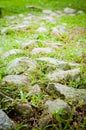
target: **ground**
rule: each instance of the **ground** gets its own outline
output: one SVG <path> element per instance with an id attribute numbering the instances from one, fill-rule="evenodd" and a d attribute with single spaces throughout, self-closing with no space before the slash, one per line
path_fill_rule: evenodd
<path id="1" fill-rule="evenodd" d="M 46 89 L 49 83 L 60 83 L 76 89 L 82 89 L 86 90 L 86 4 L 86 0 L 68 0 L 70 1 L 62 0 L 64 1 L 57 0 L 53 1 L 47 0 L 39 1 L 31 0 L 33 1 L 25 0 L 14 1 L 6 0 L 7 1 L 1 0 L 0 3 L 1 8 L 0 21 L 0 81 L 1 86 L 0 91 L 6 95 L 4 98 L 1 98 L 0 108 L 4 110 L 8 115 L 17 125 L 16 129 L 21 130 L 26 130 L 30 129 L 35 130 L 42 130 L 42 129 L 38 127 L 38 121 L 40 118 L 43 111 L 43 106 L 45 102 L 49 99 L 53 100 L 58 98 L 59 96 L 48 93 Z M 59 121 L 54 118 L 49 123 L 46 128 L 43 128 L 43 130 L 52 129 L 56 130 L 61 129 L 66 130 L 72 129 L 81 130 L 85 130 L 86 126 L 86 102 L 85 104 L 73 102 L 72 101 L 69 103 L 73 110 L 72 114 L 69 120 L 59 120 Z M 8 103 L 10 102 L 5 100 L 12 98 L 16 105 L 16 102 L 25 103 L 31 103 L 34 113 L 29 119 L 25 116 L 17 113 L 15 109 L 15 105 Z M 72 8 L 74 12 L 65 12 L 65 8 Z M 76 69 L 78 68 L 80 69 L 79 74 L 74 71 L 72 75 L 72 69 Z M 64 79 L 65 72 L 69 74 Z M 59 74 L 55 77 L 57 70 Z M 11 76 L 8 82 L 9 77 L 5 78 L 7 76 Z M 16 75 L 20 77 L 16 79 Z"/>

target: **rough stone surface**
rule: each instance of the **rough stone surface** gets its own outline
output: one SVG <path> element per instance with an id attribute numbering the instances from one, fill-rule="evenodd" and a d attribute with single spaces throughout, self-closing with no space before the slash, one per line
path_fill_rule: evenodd
<path id="1" fill-rule="evenodd" d="M 56 22 L 56 20 L 51 16 L 45 16 L 41 18 L 41 20 L 46 21 L 48 23 L 55 24 Z"/>
<path id="2" fill-rule="evenodd" d="M 60 95 L 61 98 L 61 96 L 68 100 L 79 101 L 81 100 L 82 102 L 86 103 L 86 89 L 77 89 L 72 87 L 68 87 L 68 86 L 57 83 L 58 84 L 53 83 L 49 83 L 51 84 L 48 84 L 47 91 L 48 89 L 48 92 L 52 94 L 52 93 L 55 94 Z"/>
<path id="3" fill-rule="evenodd" d="M 62 45 L 60 42 L 53 43 L 55 42 L 46 42 L 45 40 L 45 43 L 46 47 L 50 47 L 54 49 L 58 49 L 63 46 Z"/>
<path id="4" fill-rule="evenodd" d="M 29 22 L 28 24 L 24 23 L 26 24 L 21 24 L 14 26 L 10 27 L 10 26 L 3 29 L 2 29 L 1 33 L 4 34 L 2 33 L 6 33 L 10 30 L 17 31 L 22 30 L 23 31 L 27 29 L 30 24 Z"/>
<path id="5" fill-rule="evenodd" d="M 17 17 L 15 16 L 5 16 L 4 18 L 8 19 L 13 20 Z"/>
<path id="6" fill-rule="evenodd" d="M 52 116 L 48 114 L 46 115 L 42 115 L 39 120 L 38 125 L 39 123 L 39 128 L 41 129 L 46 127 L 52 120 Z"/>
<path id="7" fill-rule="evenodd" d="M 84 14 L 84 11 L 80 10 L 76 13 L 79 14 Z"/>
<path id="8" fill-rule="evenodd" d="M 18 49 L 14 49 L 12 50 L 11 50 L 7 52 L 3 55 L 2 54 L 2 58 L 8 58 L 8 57 L 13 55 L 22 54 L 24 52 L 22 50 Z"/>
<path id="9" fill-rule="evenodd" d="M 58 113 L 60 109 L 61 110 L 63 110 L 67 113 L 66 114 L 71 111 L 71 110 L 67 103 L 60 99 L 55 99 L 57 100 L 52 100 L 54 101 L 50 100 L 46 101 L 45 106 L 46 107 L 48 107 L 48 113 L 51 114 L 55 112 Z"/>
<path id="10" fill-rule="evenodd" d="M 20 57 L 22 58 L 17 58 L 10 62 L 7 67 L 7 73 L 10 74 L 17 74 L 22 73 L 28 70 L 29 71 L 31 71 L 35 69 L 36 67 L 36 62 L 34 62 L 30 59 L 27 57 Z"/>
<path id="11" fill-rule="evenodd" d="M 41 11 L 45 14 L 49 14 L 48 15 L 52 13 L 52 10 L 45 10 Z"/>
<path id="12" fill-rule="evenodd" d="M 59 82 L 59 81 L 72 79 L 79 80 L 80 74 L 80 69 L 78 68 L 76 69 L 74 69 L 65 71 L 63 70 L 55 71 L 50 74 L 48 74 L 48 77 L 50 81 L 54 81 Z"/>
<path id="13" fill-rule="evenodd" d="M 64 13 L 71 14 L 75 13 L 75 9 L 69 8 L 68 7 L 64 9 Z"/>
<path id="14" fill-rule="evenodd" d="M 25 49 L 29 48 L 37 43 L 37 40 L 29 40 L 28 42 L 24 43 L 23 42 L 22 48 Z"/>
<path id="15" fill-rule="evenodd" d="M 45 111 L 43 111 L 43 113 L 40 118 L 39 120 L 39 124 L 40 128 L 43 128 L 49 124 L 52 120 L 54 115 L 53 115 L 54 113 L 57 117 L 57 115 L 61 116 L 61 118 L 66 119 L 68 119 L 71 111 L 70 105 L 69 107 L 68 104 L 62 100 L 61 99 L 57 99 L 55 100 L 47 100 L 45 104 L 44 103 Z M 54 119 L 56 118 L 55 116 Z"/>
<path id="16" fill-rule="evenodd" d="M 60 26 L 58 27 L 54 27 L 52 30 L 51 35 L 56 36 L 60 36 L 64 34 L 67 34 L 67 30 L 66 30 L 65 26 Z"/>
<path id="17" fill-rule="evenodd" d="M 38 33 L 45 33 L 49 31 L 44 27 L 39 27 L 37 30 Z"/>
<path id="18" fill-rule="evenodd" d="M 53 12 L 49 15 L 55 17 L 57 16 L 57 13 Z"/>
<path id="19" fill-rule="evenodd" d="M 3 50 L 0 46 L 0 55 L 2 55 L 3 51 Z"/>
<path id="20" fill-rule="evenodd" d="M 33 113 L 33 111 L 31 105 L 28 103 L 17 103 L 17 105 L 15 107 L 16 111 L 20 113 L 22 115 L 30 117 Z"/>
<path id="21" fill-rule="evenodd" d="M 7 129 L 15 130 L 15 125 L 11 119 L 5 114 L 5 111 L 4 113 L 1 109 L 0 112 L 0 130 L 9 130 Z"/>
<path id="22" fill-rule="evenodd" d="M 17 15 L 22 18 L 25 16 L 22 14 Z"/>
<path id="23" fill-rule="evenodd" d="M 33 85 L 35 86 L 29 86 L 29 91 L 27 95 L 28 96 L 34 95 L 38 95 L 41 91 L 40 86 L 37 84 Z"/>
<path id="24" fill-rule="evenodd" d="M 74 67 L 81 66 L 79 64 L 75 63 L 69 63 L 65 61 L 59 60 L 54 58 L 46 57 L 43 57 L 35 59 L 38 61 L 47 62 L 50 64 L 52 64 L 56 65 L 57 68 L 61 68 L 66 69 L 70 67 Z"/>
<path id="25" fill-rule="evenodd" d="M 42 54 L 47 53 L 45 54 L 53 52 L 53 49 L 48 47 L 44 48 L 34 48 L 31 53 L 32 54 Z"/>
<path id="26" fill-rule="evenodd" d="M 12 27 L 12 29 L 17 31 L 18 30 L 26 30 L 29 25 L 30 24 L 22 24 L 18 25 L 14 26 L 16 27 Z"/>
<path id="27" fill-rule="evenodd" d="M 31 81 L 29 77 L 28 79 L 28 76 L 22 75 L 9 75 L 5 77 L 2 79 L 2 85 L 5 86 L 11 85 L 16 86 L 28 86 L 28 85 L 30 82 Z"/>

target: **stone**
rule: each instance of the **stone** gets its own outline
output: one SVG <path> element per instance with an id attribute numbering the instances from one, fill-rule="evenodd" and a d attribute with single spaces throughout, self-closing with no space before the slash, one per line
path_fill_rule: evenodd
<path id="1" fill-rule="evenodd" d="M 41 27 L 44 27 L 45 25 L 44 21 L 43 23 L 42 21 L 40 24 Z"/>
<path id="2" fill-rule="evenodd" d="M 26 103 L 23 102 L 19 103 L 21 102 L 17 103 L 15 106 L 15 109 L 17 112 L 25 117 L 29 117 L 33 115 L 33 111 L 32 107 L 29 103 L 25 102 Z"/>
<path id="3" fill-rule="evenodd" d="M 58 49 L 63 46 L 62 45 L 60 42 L 52 43 L 54 42 L 47 42 L 44 44 L 48 47 L 50 47 L 54 49 Z"/>
<path id="4" fill-rule="evenodd" d="M 65 111 L 67 115 L 68 114 L 71 112 L 71 110 L 67 103 L 60 99 L 55 99 L 57 100 L 47 100 L 44 106 L 47 107 L 47 110 L 49 114 L 53 114 L 54 112 L 59 113 L 60 109 L 61 110 Z M 61 111 L 60 115 L 62 112 L 63 111 Z M 69 113 L 68 113 L 68 112 L 69 112 Z"/>
<path id="5" fill-rule="evenodd" d="M 48 47 L 44 48 L 34 48 L 31 53 L 32 55 L 35 54 L 47 54 L 53 52 L 53 49 Z"/>
<path id="6" fill-rule="evenodd" d="M 24 43 L 23 42 L 22 48 L 25 49 L 30 48 L 30 47 L 35 45 L 37 42 L 37 40 L 29 40 L 28 42 Z"/>
<path id="7" fill-rule="evenodd" d="M 43 9 L 41 7 L 32 5 L 28 5 L 27 7 L 26 5 L 26 8 L 31 9 L 36 9 L 42 11 Z"/>
<path id="8" fill-rule="evenodd" d="M 22 87 L 20 86 L 26 86 L 27 87 L 31 80 L 28 76 L 24 75 L 7 75 L 9 76 L 5 76 L 2 80 L 2 81 L 1 85 L 4 86 L 10 86 L 11 85 L 17 87 L 18 86 Z"/>
<path id="9" fill-rule="evenodd" d="M 0 47 L 0 54 L 1 56 L 3 52 L 3 48 Z"/>
<path id="10" fill-rule="evenodd" d="M 56 20 L 51 16 L 46 16 L 41 18 L 42 21 L 46 21 L 48 23 L 55 24 L 56 22 Z"/>
<path id="11" fill-rule="evenodd" d="M 45 33 L 49 31 L 44 27 L 39 27 L 36 31 L 39 33 Z"/>
<path id="12" fill-rule="evenodd" d="M 12 20 L 16 19 L 16 16 L 5 16 L 4 18 Z"/>
<path id="13" fill-rule="evenodd" d="M 65 80 L 74 79 L 78 81 L 80 76 L 80 69 L 78 68 L 70 70 L 63 71 L 65 70 L 58 70 L 51 73 L 47 75 L 50 81 L 54 81 L 59 82 L 63 80 Z"/>
<path id="14" fill-rule="evenodd" d="M 6 130 L 11 129 L 12 130 L 16 130 L 14 122 L 5 114 L 5 112 L 0 109 L 0 130 Z"/>
<path id="15" fill-rule="evenodd" d="M 12 30 L 17 30 L 15 31 L 22 30 L 26 30 L 28 28 L 29 24 L 21 24 L 19 25 L 14 26 L 16 27 L 12 27 Z"/>
<path id="16" fill-rule="evenodd" d="M 50 16 L 55 17 L 57 16 L 57 13 L 53 12 L 50 14 Z"/>
<path id="17" fill-rule="evenodd" d="M 29 22 L 28 24 L 24 23 L 26 24 L 21 24 L 14 26 L 9 27 L 11 26 L 7 27 L 6 26 L 3 30 L 2 28 L 1 34 L 5 34 L 9 32 L 9 30 L 16 31 L 22 30 L 23 31 L 27 29 L 30 24 Z"/>
<path id="18" fill-rule="evenodd" d="M 79 14 L 84 14 L 84 11 L 80 10 L 76 13 Z"/>
<path id="19" fill-rule="evenodd" d="M 30 95 L 34 96 L 32 95 L 38 95 L 41 91 L 40 86 L 37 84 L 33 85 L 35 86 L 29 86 L 29 91 L 27 95 L 28 96 L 32 96 Z"/>
<path id="20" fill-rule="evenodd" d="M 61 48 L 63 46 L 59 46 L 55 43 L 44 43 L 45 48 L 46 47 L 49 47 L 53 49 L 53 50 L 57 50 Z"/>
<path id="21" fill-rule="evenodd" d="M 58 10 L 56 11 L 57 15 L 62 15 L 64 13 L 62 11 Z"/>
<path id="22" fill-rule="evenodd" d="M 47 127 L 45 126 L 49 126 L 48 125 L 52 120 L 52 116 L 48 114 L 46 115 L 41 115 L 41 116 L 38 123 L 40 129 L 42 129 L 43 127 L 43 129 Z"/>
<path id="23" fill-rule="evenodd" d="M 41 11 L 45 14 L 49 14 L 48 15 L 52 13 L 52 10 L 45 10 Z"/>
<path id="24" fill-rule="evenodd" d="M 77 10 L 67 7 L 65 8 L 64 9 L 64 13 L 71 14 L 75 13 L 76 11 Z"/>
<path id="25" fill-rule="evenodd" d="M 11 50 L 7 52 L 2 55 L 2 58 L 7 58 L 13 55 L 22 54 L 23 54 L 23 51 L 19 49 L 14 49 L 12 50 Z"/>
<path id="26" fill-rule="evenodd" d="M 25 16 L 22 14 L 17 15 L 22 18 Z"/>
<path id="27" fill-rule="evenodd" d="M 60 27 L 56 27 L 52 28 L 52 30 L 51 35 L 56 36 L 60 36 L 64 34 L 67 34 L 68 33 L 65 27 L 66 26 L 58 26 Z"/>
<path id="28" fill-rule="evenodd" d="M 19 57 L 21 58 L 17 58 L 10 62 L 7 66 L 6 72 L 9 74 L 18 74 L 23 73 L 28 70 L 28 71 L 32 71 L 32 70 L 36 69 L 36 62 L 35 61 L 31 61 L 33 60 L 28 58 L 29 57 Z"/>
<path id="29" fill-rule="evenodd" d="M 70 107 L 67 103 L 60 99 L 55 99 L 57 100 L 47 100 L 44 105 L 44 109 L 45 108 L 39 120 L 39 127 L 42 128 L 46 127 L 48 124 L 49 126 L 49 124 L 53 119 L 54 116 L 54 119 L 58 120 L 58 118 L 56 117 L 60 116 L 62 120 L 63 119 L 68 119 L 71 112 L 71 108 Z"/>
<path id="30" fill-rule="evenodd" d="M 24 21 L 25 20 L 31 21 L 36 19 L 36 16 L 32 14 L 29 13 L 27 17 L 24 17 Z"/>
<path id="31" fill-rule="evenodd" d="M 68 87 L 68 86 L 57 83 L 49 83 L 47 87 L 47 90 L 49 93 L 59 95 L 61 97 L 70 101 L 83 101 L 81 102 L 86 103 L 86 89 L 77 89 L 72 87 Z"/>
<path id="32" fill-rule="evenodd" d="M 46 62 L 54 65 L 58 68 L 62 69 L 66 69 L 66 70 L 70 67 L 77 67 L 81 65 L 79 64 L 70 62 L 68 63 L 67 61 L 59 60 L 54 58 L 46 57 L 43 57 L 35 59 L 38 61 Z"/>

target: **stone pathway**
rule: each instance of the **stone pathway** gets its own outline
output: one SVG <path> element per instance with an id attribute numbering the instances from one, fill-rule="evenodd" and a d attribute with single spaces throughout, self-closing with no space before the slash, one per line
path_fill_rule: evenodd
<path id="1" fill-rule="evenodd" d="M 66 8 L 62 11 L 56 11 L 54 12 L 50 10 L 43 10 L 40 16 L 32 15 L 34 14 L 29 14 L 25 16 L 21 13 L 18 17 L 16 16 L 5 16 L 5 19 L 13 20 L 17 20 L 17 24 L 12 23 L 12 25 L 8 25 L 7 27 L 2 28 L 1 33 L 6 35 L 9 31 L 9 30 L 14 31 L 27 31 L 31 25 L 39 23 L 39 24 L 38 28 L 33 28 L 35 34 L 34 35 L 33 39 L 30 39 L 26 42 L 21 44 L 20 48 L 18 49 L 13 49 L 8 51 L 4 53 L 0 47 L 0 54 L 2 59 L 6 60 L 10 58 L 14 56 L 14 59 L 10 61 L 8 60 L 8 62 L 6 66 L 6 76 L 2 78 L 1 86 L 6 88 L 7 86 L 11 86 L 15 89 L 23 87 L 24 88 L 25 86 L 27 89 L 26 94 L 27 92 L 26 97 L 29 97 L 35 95 L 39 95 L 43 91 L 41 87 L 37 83 L 31 86 L 31 84 L 32 80 L 37 82 L 37 80 L 36 75 L 38 70 L 36 70 L 41 68 L 40 64 L 44 64 L 45 68 L 49 69 L 47 70 L 49 71 L 45 71 L 44 75 L 48 78 L 48 82 L 47 87 L 44 91 L 45 91 L 50 95 L 56 95 L 59 97 L 56 99 L 52 100 L 52 98 L 50 99 L 45 98 L 45 101 L 42 103 L 43 111 L 38 119 L 39 120 L 38 124 L 40 124 L 40 128 L 42 128 L 49 124 L 52 120 L 53 116 L 52 117 L 52 113 L 56 112 L 57 113 L 62 109 L 61 113 L 59 114 L 63 114 L 63 111 L 65 111 L 65 116 L 64 114 L 63 117 L 64 119 L 64 116 L 68 119 L 71 112 L 71 108 L 68 103 L 69 103 L 70 99 L 74 101 L 78 101 L 79 102 L 81 100 L 83 104 L 86 103 L 86 90 L 84 89 L 75 89 L 71 87 L 66 86 L 62 84 L 61 85 L 61 81 L 66 81 L 75 79 L 76 81 L 80 81 L 80 64 L 65 61 L 48 56 L 48 54 L 55 53 L 56 53 L 59 48 L 63 47 L 63 44 L 60 42 L 54 43 L 54 41 L 45 41 L 34 38 L 35 36 L 38 38 L 39 33 L 40 34 L 45 34 L 50 33 L 53 38 L 53 36 L 57 37 L 65 34 L 68 35 L 68 30 L 67 32 L 66 24 L 63 23 L 62 25 L 56 26 L 56 21 L 61 17 L 64 15 L 72 15 L 85 13 L 82 11 L 77 11 L 73 9 L 69 8 Z M 9 118 L 5 115 L 4 117 L 4 113 L 1 109 L 0 112 L 0 128 L 3 130 L 7 130 L 5 129 L 11 127 L 12 123 L 11 123 Z M 25 104 L 21 105 L 21 104 L 16 107 L 17 111 L 24 114 L 26 113 L 30 114 L 30 112 L 34 113 L 32 110 L 33 103 L 31 101 L 28 107 L 27 101 Z M 47 28 L 46 24 L 49 24 L 53 24 L 53 28 Z M 7 126 L 5 121 L 2 122 L 2 118 L 6 120 L 9 125 L 7 123 Z M 18 23 L 18 19 L 21 19 L 22 23 Z M 30 75 L 34 74 L 34 76 L 33 77 Z M 28 56 L 24 56 L 27 54 L 28 52 Z M 17 55 L 21 55 L 18 58 Z M 7 128 L 3 127 L 4 126 L 6 126 L 6 127 Z M 24 91 L 23 89 L 21 90 Z M 45 113 L 46 110 L 46 115 Z"/>

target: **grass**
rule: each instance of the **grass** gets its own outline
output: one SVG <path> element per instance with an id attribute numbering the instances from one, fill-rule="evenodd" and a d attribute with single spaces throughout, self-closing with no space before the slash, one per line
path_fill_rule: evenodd
<path id="1" fill-rule="evenodd" d="M 64 0 L 58 1 L 60 0 L 53 0 L 55 1 L 51 0 L 41 0 L 43 1 L 39 0 L 35 1 L 36 0 L 20 0 L 16 1 L 18 0 L 12 0 L 10 3 L 10 0 L 0 0 L 0 4 L 3 8 L 3 15 L 8 15 L 17 14 L 23 12 L 23 13 L 27 13 L 32 10 L 26 9 L 27 4 L 28 5 L 34 5 L 42 7 L 45 9 L 60 10 L 66 7 L 70 7 L 75 9 L 78 10 L 82 10 L 86 12 L 86 6 L 85 2 L 86 2 L 85 0 L 78 0 L 80 1 L 76 0 L 72 0 L 72 1 L 70 0 L 66 1 L 68 0 Z"/>
<path id="2" fill-rule="evenodd" d="M 3 77 L 7 75 L 6 70 L 7 66 L 10 62 L 16 58 L 24 56 L 34 59 L 41 57 L 49 57 L 67 61 L 68 62 L 72 62 L 81 64 L 80 70 L 81 69 L 80 81 L 70 80 L 64 83 L 75 88 L 82 88 L 86 89 L 86 21 L 86 7 L 85 0 L 67 0 L 36 0 L 10 0 L 0 0 L 0 6 L 2 6 L 3 7 L 2 12 L 2 18 L 0 18 L 0 32 L 6 27 L 8 27 L 7 33 L 6 34 L 2 34 L 0 33 L 0 57 L 1 55 L 0 62 L 0 84 L 3 78 Z M 32 95 L 27 97 L 27 93 L 29 90 L 25 88 L 18 88 L 16 89 L 12 86 L 1 87 L 2 92 L 3 92 L 7 95 L 17 100 L 18 99 L 22 101 L 20 102 L 31 102 L 32 105 L 35 111 L 35 118 L 38 120 L 41 113 L 43 109 L 42 107 L 42 103 L 46 101 L 46 99 L 55 99 L 58 97 L 47 95 L 46 88 L 48 84 L 50 81 L 47 79 L 46 74 L 56 69 L 56 66 L 49 66 L 49 63 L 44 63 L 39 61 L 37 65 L 37 68 L 29 74 L 28 75 L 31 79 L 31 85 L 37 84 L 41 86 L 40 87 L 42 91 L 39 95 Z M 57 18 L 55 24 L 48 22 L 40 20 L 39 17 L 42 16 L 41 12 L 40 10 L 36 10 L 28 9 L 25 7 L 28 5 L 34 5 L 42 7 L 44 9 L 51 9 L 54 11 L 58 10 L 62 10 L 66 7 L 70 7 L 75 9 L 78 10 L 83 10 L 85 13 L 81 15 L 77 14 L 75 16 L 71 16 L 67 15 L 63 16 L 59 19 Z M 59 121 L 53 120 L 51 125 L 50 123 L 49 125 L 49 129 L 52 125 L 52 128 L 56 130 L 57 129 L 61 130 L 63 125 L 64 125 L 64 130 L 67 126 L 67 128 L 71 129 L 72 127 L 77 130 L 77 129 L 82 128 L 82 130 L 84 130 L 84 128 L 86 124 L 86 118 L 85 118 L 80 122 L 81 121 L 77 118 L 81 118 L 80 113 L 80 111 L 78 111 L 79 115 L 79 117 L 75 116 L 73 112 L 70 118 L 72 119 L 67 121 L 63 120 L 59 117 Z M 54 49 L 56 51 L 49 54 L 41 54 L 31 55 L 30 51 L 35 47 L 46 47 L 45 42 L 53 42 L 53 44 L 57 42 L 61 42 L 62 46 L 58 49 Z M 28 17 L 28 13 L 31 13 L 36 16 L 35 22 L 37 20 L 36 24 L 32 23 L 28 25 L 27 29 L 23 31 L 21 30 L 17 31 L 10 29 L 10 25 L 15 26 L 24 22 L 24 18 L 19 18 L 19 14 L 24 14 L 24 17 Z M 9 57 L 5 59 L 2 58 L 2 55 L 6 52 L 12 49 L 22 49 L 22 44 L 28 41 L 29 40 L 33 40 L 33 39 L 37 40 L 41 40 L 35 45 L 33 45 L 27 49 L 23 49 L 23 54 L 14 55 Z M 56 37 L 56 36 L 51 35 L 51 32 L 52 28 L 63 24 L 63 23 L 67 24 L 67 26 L 68 34 L 64 34 L 61 36 Z M 36 30 L 41 25 L 39 24 L 43 22 L 44 23 L 46 28 L 48 29 L 48 33 L 37 33 Z M 28 120 L 21 120 L 17 130 L 22 130 L 23 126 L 27 124 Z M 7 107 L 2 99 L 2 103 L 0 105 L 1 108 L 6 110 L 6 112 L 9 111 L 10 103 Z M 3 16 L 7 16 L 8 15 L 16 16 L 13 20 L 7 19 Z M 30 129 L 37 130 L 39 130 L 39 128 L 34 128 L 34 127 L 33 123 L 33 129 L 30 125 Z M 78 126 L 73 126 L 73 123 L 76 123 L 77 121 Z M 25 129 L 28 130 L 29 126 Z M 81 108 L 81 112 L 83 113 L 83 111 Z M 47 130 L 48 126 L 47 126 L 45 130 Z M 17 116 L 14 118 L 18 118 Z M 58 122 L 60 122 L 59 124 L 58 126 Z M 76 119 L 76 122 L 72 122 L 75 121 Z M 66 126 L 65 124 L 66 121 Z"/>

